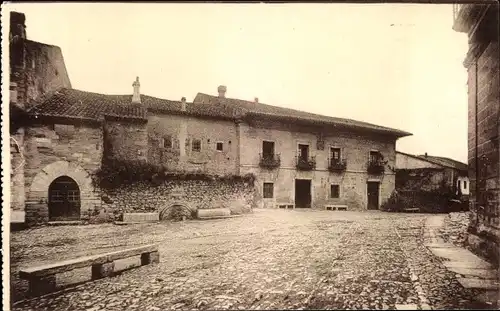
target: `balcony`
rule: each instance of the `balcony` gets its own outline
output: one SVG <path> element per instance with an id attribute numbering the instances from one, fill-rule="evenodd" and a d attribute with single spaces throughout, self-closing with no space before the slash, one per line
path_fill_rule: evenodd
<path id="1" fill-rule="evenodd" d="M 333 159 L 333 158 L 329 160 L 328 164 L 328 168 L 330 172 L 342 172 L 346 170 L 346 166 L 347 164 L 345 159 Z"/>
<path id="2" fill-rule="evenodd" d="M 316 162 L 315 157 L 297 157 L 296 166 L 297 170 L 305 171 L 309 171 L 314 170 L 316 166 Z"/>
<path id="3" fill-rule="evenodd" d="M 381 160 L 372 160 L 368 162 L 368 166 L 367 170 L 369 174 L 377 175 L 382 174 L 384 173 L 385 169 L 385 162 Z"/>
<path id="4" fill-rule="evenodd" d="M 260 167 L 268 169 L 274 169 L 280 166 L 281 164 L 280 155 L 278 154 L 259 154 L 260 158 L 260 162 L 259 163 Z"/>

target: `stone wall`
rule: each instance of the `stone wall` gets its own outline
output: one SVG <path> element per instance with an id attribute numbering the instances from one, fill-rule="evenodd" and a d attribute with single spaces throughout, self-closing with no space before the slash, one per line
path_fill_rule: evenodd
<path id="1" fill-rule="evenodd" d="M 106 120 L 104 125 L 103 138 L 104 154 L 108 157 L 125 160 L 146 160 L 147 158 L 148 149 L 147 128 L 145 122 L 133 122 L 126 120 L 117 121 L 110 120 Z"/>
<path id="2" fill-rule="evenodd" d="M 468 71 L 468 112 L 468 152 L 470 187 L 470 194 L 471 220 L 469 242 L 476 251 L 497 261 L 499 257 L 500 223 L 500 150 L 499 146 L 500 128 L 500 90 L 497 86 L 500 82 L 499 73 L 498 10 L 492 5 L 478 26 L 473 36 L 469 38 L 469 51 L 465 61 Z"/>
<path id="3" fill-rule="evenodd" d="M 258 206 L 266 208 L 276 208 L 276 203 L 295 202 L 295 179 L 311 179 L 312 208 L 321 208 L 326 204 L 347 204 L 349 209 L 356 210 L 363 210 L 367 208 L 367 181 L 376 181 L 380 183 L 379 205 L 389 198 L 395 187 L 395 140 L 338 132 L 334 133 L 324 132 L 321 138 L 324 144 L 324 148 L 318 148 L 318 129 L 283 125 L 259 122 L 259 124 L 249 125 L 244 123 L 239 125 L 241 134 L 240 156 L 241 161 L 240 174 L 252 173 L 256 175 L 256 197 L 258 201 Z M 263 140 L 275 142 L 275 153 L 280 154 L 281 162 L 280 167 L 273 170 L 269 170 L 259 167 L 260 154 L 262 149 Z M 297 171 L 296 166 L 298 143 L 309 145 L 309 153 L 316 158 L 316 169 L 311 171 Z M 341 148 L 342 158 L 346 159 L 348 165 L 344 173 L 333 173 L 328 170 L 328 163 L 330 146 Z M 385 173 L 380 175 L 369 175 L 366 170 L 371 150 L 379 151 L 388 162 L 385 168 Z M 274 198 L 263 198 L 263 182 L 272 182 L 274 186 Z M 337 184 L 340 188 L 340 198 L 330 198 L 330 184 Z"/>
<path id="4" fill-rule="evenodd" d="M 30 224 L 35 223 L 43 223 L 48 221 L 48 187 L 55 178 L 62 176 L 68 176 L 76 181 L 80 189 L 82 217 L 90 211 L 100 207 L 99 191 L 92 187 L 90 174 L 100 166 L 102 153 L 102 127 L 93 127 L 64 124 L 56 124 L 54 125 L 35 125 L 25 130 L 24 149 L 25 164 L 24 168 L 26 208 L 26 222 Z"/>
<path id="5" fill-rule="evenodd" d="M 156 114 L 150 116 L 148 120 L 148 139 L 149 141 L 148 162 L 164 166 L 169 170 L 180 171 L 200 171 L 213 174 L 237 174 L 238 164 L 238 145 L 236 127 L 235 122 L 205 119 L 175 115 L 166 115 Z M 194 139 L 201 140 L 201 151 L 193 151 L 192 145 Z M 171 139 L 172 146 L 163 146 L 163 139 Z M 217 150 L 217 143 L 222 144 L 222 150 Z"/>
<path id="6" fill-rule="evenodd" d="M 102 205 L 105 211 L 118 215 L 124 212 L 159 212 L 177 202 L 181 202 L 186 205 L 194 211 L 198 209 L 225 208 L 231 209 L 232 213 L 238 214 L 251 211 L 254 204 L 254 189 L 253 185 L 243 182 L 215 181 L 183 180 L 178 180 L 174 181 L 168 181 L 155 186 L 148 183 L 129 185 L 117 189 L 109 190 L 103 190 L 104 197 Z M 175 192 L 179 194 L 178 198 L 174 197 Z"/>

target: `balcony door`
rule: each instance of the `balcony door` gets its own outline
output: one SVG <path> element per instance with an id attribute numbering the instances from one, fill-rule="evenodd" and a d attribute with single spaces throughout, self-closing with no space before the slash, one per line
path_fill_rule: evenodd
<path id="1" fill-rule="evenodd" d="M 308 160 L 309 156 L 309 145 L 301 144 L 299 144 L 298 147 L 298 157 L 303 160 L 306 161 Z"/>
<path id="2" fill-rule="evenodd" d="M 333 147 L 331 148 L 330 149 L 330 159 L 338 161 L 341 159 L 341 150 L 342 149 Z"/>
<path id="3" fill-rule="evenodd" d="M 268 141 L 263 141 L 262 150 L 262 154 L 264 158 L 272 157 L 275 153 L 275 146 L 274 142 Z"/>

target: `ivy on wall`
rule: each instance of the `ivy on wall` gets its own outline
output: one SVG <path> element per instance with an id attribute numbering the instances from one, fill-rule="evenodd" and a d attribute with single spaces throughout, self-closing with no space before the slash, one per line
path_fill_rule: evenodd
<path id="1" fill-rule="evenodd" d="M 168 171 L 165 167 L 139 160 L 127 160 L 108 158 L 104 158 L 101 167 L 93 174 L 92 179 L 95 186 L 106 189 L 118 188 L 124 185 L 129 185 L 139 183 L 148 183 L 157 186 L 169 180 L 191 180 L 208 181 L 229 182 L 233 183 L 238 182 L 243 182 L 253 184 L 255 180 L 255 175 L 251 174 L 247 174 L 242 176 L 233 174 L 225 175 L 216 175 L 200 172 Z"/>

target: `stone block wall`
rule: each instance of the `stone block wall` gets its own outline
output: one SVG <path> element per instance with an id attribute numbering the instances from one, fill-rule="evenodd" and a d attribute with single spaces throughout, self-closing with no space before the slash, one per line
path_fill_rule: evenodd
<path id="1" fill-rule="evenodd" d="M 500 242 L 500 150 L 499 146 L 500 128 L 500 90 L 497 85 L 500 83 L 499 74 L 498 6 L 491 6 L 479 23 L 475 32 L 469 38 L 469 51 L 465 61 L 468 72 L 468 151 L 469 168 L 471 221 L 470 227 L 471 235 L 469 242 L 477 252 L 495 260 L 499 260 Z"/>
<path id="2" fill-rule="evenodd" d="M 184 180 L 172 180 L 156 185 L 152 185 L 148 183 L 129 185 L 117 189 L 109 190 L 103 190 L 103 209 L 110 213 L 117 215 L 126 212 L 159 212 L 175 203 L 180 202 L 194 211 L 199 209 L 228 208 L 234 213 L 242 213 L 251 211 L 254 205 L 254 189 L 253 185 L 243 182 Z"/>
<path id="3" fill-rule="evenodd" d="M 236 127 L 235 123 L 230 121 L 225 121 L 205 119 L 176 115 L 166 115 L 156 114 L 150 116 L 148 122 L 148 161 L 165 167 L 170 170 L 177 171 L 200 171 L 213 174 L 237 174 L 238 164 L 238 145 Z M 193 151 L 192 144 L 195 139 L 201 141 L 201 151 Z M 163 139 L 171 139 L 172 146 L 163 146 Z M 222 144 L 222 150 L 217 150 L 217 143 Z"/>
<path id="4" fill-rule="evenodd" d="M 77 183 L 80 189 L 81 205 L 81 216 L 86 216 L 90 210 L 99 209 L 100 205 L 99 191 L 92 186 L 90 174 L 96 170 L 101 164 L 102 148 L 102 127 L 91 127 L 82 125 L 54 124 L 52 125 L 35 125 L 25 129 L 24 144 L 24 178 L 26 223 L 31 224 L 48 222 L 48 188 L 53 180 L 61 176 L 69 176 Z"/>
<path id="5" fill-rule="evenodd" d="M 367 210 L 367 181 L 376 181 L 380 183 L 379 194 L 379 205 L 389 198 L 395 188 L 395 140 L 344 133 L 323 133 L 324 148 L 318 148 L 318 138 L 317 129 L 290 126 L 261 122 L 256 126 L 245 124 L 240 124 L 240 150 L 240 174 L 252 173 L 256 175 L 256 198 L 259 207 L 268 208 L 274 208 L 277 203 L 295 202 L 295 179 L 311 179 L 311 191 L 312 207 L 321 209 L 326 204 L 346 204 L 351 210 Z M 275 142 L 275 153 L 280 154 L 281 167 L 271 170 L 259 167 L 260 154 L 262 150 L 263 140 Z M 298 143 L 309 145 L 309 154 L 316 158 L 316 169 L 309 171 L 297 171 L 296 166 Z M 385 168 L 385 174 L 371 176 L 367 171 L 367 167 L 370 151 L 379 151 L 388 162 Z M 347 167 L 345 172 L 333 173 L 328 170 L 328 163 L 330 147 L 336 147 L 341 148 L 342 158 L 347 160 Z M 263 198 L 263 182 L 272 182 L 274 186 L 274 198 Z M 340 198 L 330 198 L 330 184 L 337 184 L 340 188 Z"/>
<path id="6" fill-rule="evenodd" d="M 111 157 L 124 160 L 147 160 L 148 146 L 148 142 L 147 127 L 145 122 L 132 122 L 128 120 L 106 120 L 104 124 L 103 139 L 104 153 L 107 157 Z"/>

